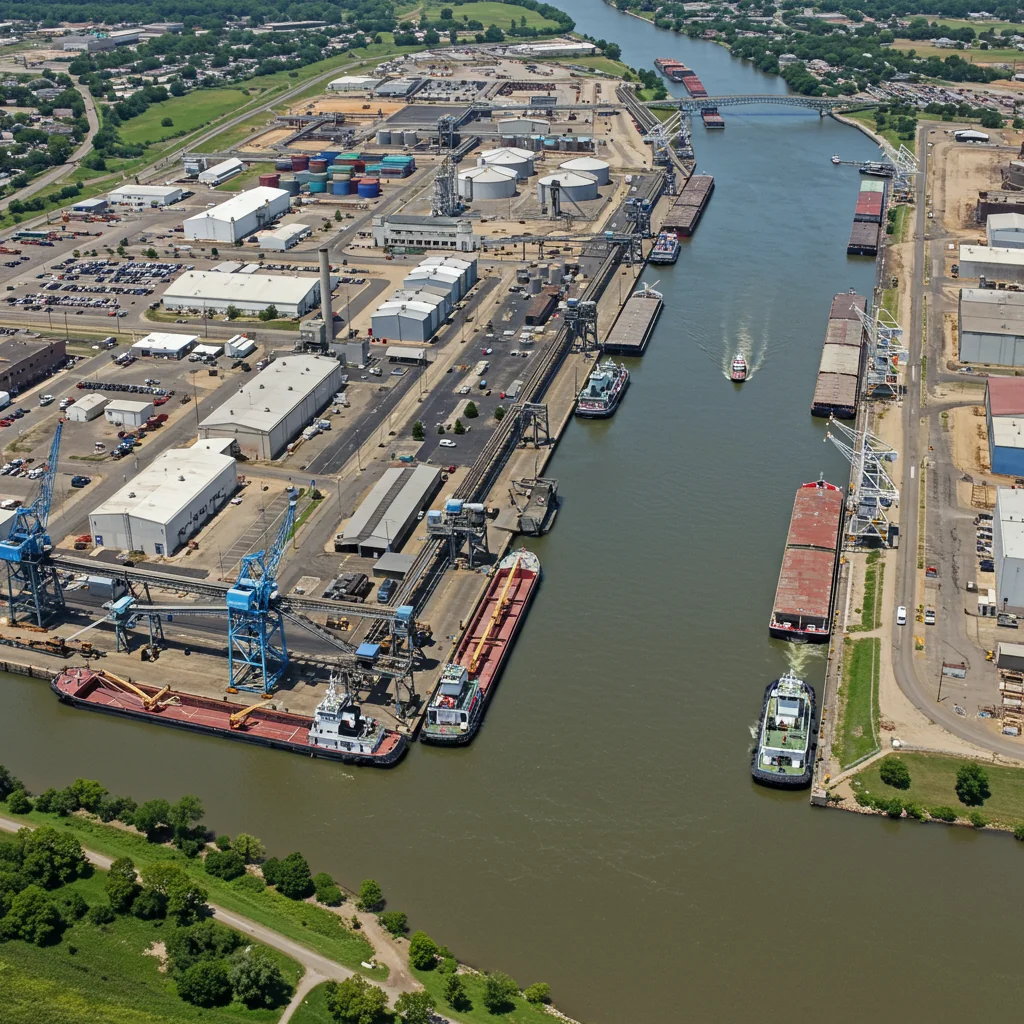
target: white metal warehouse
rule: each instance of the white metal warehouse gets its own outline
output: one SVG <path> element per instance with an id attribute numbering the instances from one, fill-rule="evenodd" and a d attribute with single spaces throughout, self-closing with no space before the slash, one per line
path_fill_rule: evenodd
<path id="1" fill-rule="evenodd" d="M 94 392 L 84 396 L 67 408 L 65 416 L 70 422 L 88 422 L 102 415 L 110 399 L 100 393 Z"/>
<path id="2" fill-rule="evenodd" d="M 198 174 L 198 182 L 214 186 L 219 185 L 240 173 L 244 170 L 245 166 L 242 161 L 236 158 L 230 158 Z"/>
<path id="3" fill-rule="evenodd" d="M 383 82 L 382 78 L 354 75 L 347 75 L 330 81 L 327 86 L 327 91 L 366 91 L 371 90 Z"/>
<path id="4" fill-rule="evenodd" d="M 1024 611 L 1024 491 L 1015 488 L 999 487 L 996 492 L 993 529 L 993 556 L 995 564 L 996 586 L 999 611 L 1007 610 L 1015 612 Z"/>
<path id="5" fill-rule="evenodd" d="M 961 279 L 985 278 L 989 281 L 1024 284 L 1024 249 L 960 244 L 959 249 L 959 275 Z"/>
<path id="6" fill-rule="evenodd" d="M 1017 213 L 1006 213 L 1002 214 L 990 214 L 986 219 L 986 229 L 988 247 L 1005 248 L 1024 248 L 1024 215 Z"/>
<path id="7" fill-rule="evenodd" d="M 235 459 L 221 452 L 221 445 L 199 442 L 189 448 L 171 449 L 163 453 L 90 514 L 90 531 L 97 546 L 145 552 L 154 555 L 171 555 L 200 529 L 231 497 L 238 485 Z"/>
<path id="8" fill-rule="evenodd" d="M 188 239 L 232 244 L 259 230 L 266 228 L 275 220 L 289 210 L 291 197 L 289 193 L 283 189 L 260 186 L 241 193 L 211 209 L 184 220 L 184 237 Z"/>
<path id="9" fill-rule="evenodd" d="M 407 289 L 426 288 L 432 288 L 440 289 L 437 294 L 446 294 L 450 297 L 453 304 L 463 297 L 464 291 L 463 278 L 458 269 L 452 267 L 432 266 L 420 266 L 413 269 L 403 280 L 403 287 Z"/>
<path id="10" fill-rule="evenodd" d="M 433 336 L 434 330 L 432 326 L 435 314 L 435 308 L 427 303 L 419 302 L 386 302 L 375 311 L 371 318 L 371 330 L 375 338 L 400 342 L 425 343 Z"/>
<path id="11" fill-rule="evenodd" d="M 449 256 L 430 256 L 423 259 L 418 266 L 422 267 L 437 266 L 451 268 L 458 270 L 463 280 L 462 294 L 464 295 L 478 280 L 478 260 L 472 257 L 468 258 Z"/>
<path id="12" fill-rule="evenodd" d="M 355 551 L 366 557 L 379 557 L 386 552 L 399 549 L 417 522 L 417 513 L 430 502 L 440 489 L 440 470 L 430 466 L 419 466 L 415 468 L 388 468 L 366 496 L 335 541 L 335 549 L 339 551 Z"/>
<path id="13" fill-rule="evenodd" d="M 131 351 L 138 356 L 148 356 L 180 360 L 194 347 L 198 340 L 198 336 L 159 332 L 153 332 L 131 345 Z"/>
<path id="14" fill-rule="evenodd" d="M 998 289 L 965 288 L 960 290 L 958 305 L 958 354 L 961 362 L 991 365 L 1024 366 L 1024 293 Z"/>
<path id="15" fill-rule="evenodd" d="M 165 307 L 170 310 L 187 309 L 201 309 L 224 312 L 231 305 L 244 313 L 258 313 L 273 304 L 281 317 L 300 317 L 320 303 L 320 286 L 318 276 L 289 276 L 262 274 L 231 274 L 195 270 L 184 273 L 166 289 L 163 299 Z"/>
<path id="16" fill-rule="evenodd" d="M 154 415 L 155 409 L 152 402 L 117 399 L 108 402 L 103 411 L 106 421 L 115 426 L 133 428 L 143 426 L 150 417 Z"/>
<path id="17" fill-rule="evenodd" d="M 178 202 L 183 197 L 183 191 L 180 187 L 126 184 L 111 192 L 107 196 L 108 203 L 112 205 L 139 207 L 162 207 Z"/>
<path id="18" fill-rule="evenodd" d="M 287 446 L 329 403 L 341 384 L 342 364 L 334 357 L 318 355 L 288 355 L 273 362 L 200 423 L 200 437 L 230 437 L 236 439 L 243 454 L 251 458 L 270 460 L 282 454 Z"/>
<path id="19" fill-rule="evenodd" d="M 257 235 L 258 243 L 261 249 L 272 251 L 284 251 L 294 246 L 297 242 L 311 234 L 311 226 L 301 223 L 293 223 L 279 226 L 271 230 L 262 232 Z"/>

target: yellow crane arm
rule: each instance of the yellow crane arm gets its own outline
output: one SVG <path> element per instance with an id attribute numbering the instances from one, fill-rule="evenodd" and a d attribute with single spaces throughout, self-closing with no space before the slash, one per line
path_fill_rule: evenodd
<path id="1" fill-rule="evenodd" d="M 518 554 L 510 567 L 505 586 L 489 622 L 474 651 L 469 670 L 470 675 L 474 675 L 477 670 L 478 664 L 485 645 L 491 640 L 491 635 L 503 612 L 512 583 L 519 564 L 520 559 Z"/>
<path id="2" fill-rule="evenodd" d="M 239 728 L 249 714 L 266 705 L 258 703 L 247 707 L 240 711 L 230 716 L 229 723 L 231 728 Z"/>
<path id="3" fill-rule="evenodd" d="M 151 696 L 130 682 L 107 671 L 103 671 L 101 675 L 108 681 L 127 690 L 140 698 L 145 709 L 150 710 L 170 691 L 169 685 L 165 685 L 161 690 Z"/>

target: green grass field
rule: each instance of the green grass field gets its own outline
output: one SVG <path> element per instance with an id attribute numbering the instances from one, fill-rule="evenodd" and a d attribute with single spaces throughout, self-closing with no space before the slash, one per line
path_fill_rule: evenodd
<path id="1" fill-rule="evenodd" d="M 206 873 L 200 861 L 189 859 L 171 847 L 149 843 L 143 836 L 78 815 L 65 818 L 34 812 L 27 816 L 9 815 L 4 807 L 3 814 L 32 825 L 46 824 L 71 831 L 85 848 L 115 858 L 129 855 L 140 870 L 147 865 L 160 861 L 171 861 L 182 867 L 208 892 L 210 902 L 248 917 L 347 966 L 380 980 L 387 977 L 387 968 L 380 967 L 368 972 L 359 966 L 363 960 L 372 961 L 374 950 L 364 936 L 347 928 L 338 915 L 323 907 L 289 899 L 269 887 L 257 893 L 248 892 Z"/>
<path id="2" fill-rule="evenodd" d="M 231 88 L 199 89 L 180 97 L 174 97 L 162 103 L 154 103 L 142 114 L 123 123 L 118 129 L 125 142 L 133 144 L 153 144 L 197 129 L 243 106 L 249 99 L 239 89 Z M 168 117 L 172 118 L 173 126 L 161 127 L 161 120 Z"/>
<path id="3" fill-rule="evenodd" d="M 1016 61 L 1024 63 L 1024 51 L 1008 48 L 993 48 L 982 50 L 975 48 L 965 50 L 937 47 L 924 40 L 896 39 L 891 48 L 905 52 L 914 49 L 916 56 L 924 58 L 935 57 L 942 59 L 955 55 L 970 63 L 982 64 L 1012 62 Z"/>
<path id="4" fill-rule="evenodd" d="M 979 21 L 967 19 L 959 19 L 949 18 L 937 15 L 919 15 L 926 18 L 929 23 L 933 22 L 947 28 L 954 29 L 969 27 L 979 33 L 983 31 L 993 30 L 998 34 L 1004 29 L 1012 29 L 1019 34 L 1024 32 L 1024 24 L 1001 21 Z"/>
<path id="5" fill-rule="evenodd" d="M 291 1024 L 336 1024 L 336 1019 L 329 1013 L 326 1003 L 326 982 L 312 988 L 291 1017 Z"/>
<path id="6" fill-rule="evenodd" d="M 81 920 L 65 931 L 61 943 L 41 948 L 18 940 L 0 944 L 0 1018 L 7 1024 L 142 1024 L 205 1021 L 215 1024 L 269 1024 L 279 1019 L 282 1009 L 250 1011 L 239 1003 L 203 1011 L 179 999 L 172 979 L 160 969 L 159 958 L 145 953 L 175 927 L 164 921 L 143 921 L 127 916 L 101 928 Z M 92 877 L 79 880 L 55 892 L 56 897 L 69 890 L 78 891 L 90 905 L 107 902 L 103 889 L 106 874 L 98 871 Z M 267 953 L 276 961 L 289 983 L 294 987 L 303 972 L 299 964 L 268 948 Z"/>
<path id="7" fill-rule="evenodd" d="M 259 176 L 263 174 L 274 173 L 274 167 L 273 162 L 259 162 L 248 166 L 239 174 L 218 186 L 214 190 L 226 192 L 237 192 L 256 186 Z"/>
<path id="8" fill-rule="evenodd" d="M 506 4 L 489 0 L 478 0 L 478 2 L 469 2 L 453 8 L 455 21 L 476 20 L 485 25 L 495 24 L 504 29 L 509 27 L 510 22 L 514 19 L 516 27 L 520 25 L 522 17 L 526 17 L 526 26 L 541 29 L 558 29 L 558 23 L 544 17 L 537 12 L 514 4 Z M 425 7 L 425 12 L 430 21 L 437 21 L 440 17 L 440 12 L 444 4 L 432 3 Z"/>
<path id="9" fill-rule="evenodd" d="M 592 56 L 590 57 L 578 57 L 566 58 L 555 61 L 544 61 L 548 63 L 570 64 L 590 68 L 620 78 L 629 67 L 621 62 L 612 60 L 603 56 Z"/>
<path id="10" fill-rule="evenodd" d="M 884 569 L 884 565 L 880 563 L 880 554 L 877 550 L 868 555 L 864 575 L 864 586 L 861 611 L 861 621 L 858 625 L 850 627 L 850 632 L 859 631 L 870 631 L 880 626 L 881 598 Z"/>
<path id="11" fill-rule="evenodd" d="M 915 148 L 915 140 L 901 140 L 895 131 L 889 128 L 879 131 L 877 127 L 873 111 L 869 110 L 843 114 L 842 116 L 861 123 L 884 138 L 897 149 L 903 144 L 912 152 Z"/>
<path id="12" fill-rule="evenodd" d="M 844 672 L 840 700 L 840 721 L 834 747 L 840 765 L 845 768 L 877 749 L 878 723 L 879 716 L 878 685 L 882 653 L 880 640 L 875 637 L 853 641 L 846 639 L 844 649 Z"/>
<path id="13" fill-rule="evenodd" d="M 541 1007 L 534 1006 L 518 996 L 512 1010 L 497 1016 L 490 1013 L 483 1005 L 484 975 L 465 972 L 462 976 L 471 1005 L 470 1009 L 459 1011 L 452 1010 L 445 1001 L 443 995 L 444 975 L 437 971 L 420 971 L 410 967 L 410 973 L 417 978 L 434 998 L 439 1012 L 452 1019 L 467 1024 L 493 1024 L 496 1020 L 508 1024 L 550 1024 L 552 1017 Z"/>
<path id="14" fill-rule="evenodd" d="M 959 758 L 909 752 L 898 755 L 908 768 L 912 783 L 908 790 L 897 790 L 882 783 L 879 774 L 879 761 L 875 761 L 857 774 L 854 780 L 855 787 L 874 795 L 897 796 L 906 803 L 915 802 L 925 807 L 948 806 L 962 812 L 964 817 L 974 809 L 960 804 L 955 791 L 956 772 L 965 761 Z M 990 822 L 1010 826 L 1024 823 L 1024 771 L 1016 768 L 985 764 L 989 776 L 991 795 L 978 810 Z"/>

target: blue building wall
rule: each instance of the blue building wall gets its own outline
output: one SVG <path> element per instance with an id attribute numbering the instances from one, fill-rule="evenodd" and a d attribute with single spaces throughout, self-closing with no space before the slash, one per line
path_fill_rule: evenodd
<path id="1" fill-rule="evenodd" d="M 992 472 L 998 474 L 1003 475 L 1024 477 L 1024 448 L 1020 448 L 992 445 L 990 440 L 990 453 Z"/>

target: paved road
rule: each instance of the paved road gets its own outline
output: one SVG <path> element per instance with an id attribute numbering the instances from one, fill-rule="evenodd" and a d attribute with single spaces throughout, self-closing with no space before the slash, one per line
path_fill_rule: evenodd
<path id="1" fill-rule="evenodd" d="M 76 85 L 75 89 L 83 96 L 89 128 L 86 136 L 67 162 L 51 168 L 24 188 L 0 201 L 0 213 L 6 210 L 12 200 L 22 200 L 28 198 L 54 182 L 66 176 L 71 168 L 75 167 L 88 153 L 92 146 L 92 140 L 99 129 L 99 121 L 93 97 L 86 86 Z"/>

